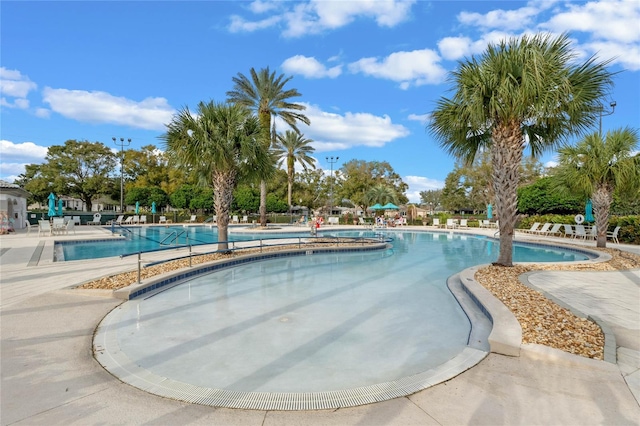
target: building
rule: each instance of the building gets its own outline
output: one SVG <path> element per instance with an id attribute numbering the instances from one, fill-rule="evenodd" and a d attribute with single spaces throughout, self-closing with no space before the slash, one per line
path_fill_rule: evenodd
<path id="1" fill-rule="evenodd" d="M 27 213 L 27 200 L 30 195 L 30 193 L 21 188 L 17 185 L 1 180 L 0 181 L 0 218 L 3 228 L 9 224 L 11 224 L 14 229 L 21 229 L 26 227 Z"/>

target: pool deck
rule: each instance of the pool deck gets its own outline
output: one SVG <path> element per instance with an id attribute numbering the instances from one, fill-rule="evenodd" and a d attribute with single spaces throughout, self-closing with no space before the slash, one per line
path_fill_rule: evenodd
<path id="1" fill-rule="evenodd" d="M 98 291 L 80 292 L 68 288 L 90 279 L 135 268 L 136 257 L 55 263 L 51 261 L 54 240 L 108 238 L 108 233 L 99 227 L 81 226 L 70 236 L 38 237 L 36 232 L 0 236 L 0 367 L 1 374 L 0 424 L 142 424 L 306 425 L 509 424 L 638 424 L 640 409 L 636 398 L 640 398 L 640 270 L 590 273 L 561 271 L 533 273 L 527 277 L 531 284 L 582 313 L 598 316 L 614 331 L 618 345 L 618 364 L 590 360 L 538 345 L 523 345 L 520 358 L 491 354 L 477 365 L 448 381 L 408 396 L 352 408 L 310 411 L 278 411 L 223 409 L 185 403 L 154 396 L 123 383 L 104 370 L 94 359 L 91 352 L 94 330 L 105 315 L 122 301 Z M 539 240 L 594 247 L 592 242 L 543 237 Z M 639 246 L 607 244 L 614 247 L 640 254 Z M 492 236 L 496 230 L 474 230 L 470 232 Z M 516 240 L 537 239 L 533 236 L 518 234 Z M 416 227 L 419 231 L 432 228 Z"/>

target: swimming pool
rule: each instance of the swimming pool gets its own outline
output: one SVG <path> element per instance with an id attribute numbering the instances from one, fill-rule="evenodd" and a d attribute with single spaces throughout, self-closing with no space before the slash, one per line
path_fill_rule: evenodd
<path id="1" fill-rule="evenodd" d="M 467 267 L 494 261 L 499 246 L 493 239 L 452 233 L 392 232 L 393 248 L 383 252 L 318 254 L 256 262 L 195 277 L 165 290 L 126 302 L 106 317 L 96 337 L 98 346 L 114 356 L 116 371 L 126 366 L 127 381 L 143 377 L 145 383 L 157 382 L 153 389 L 172 387 L 197 389 L 192 396 L 177 399 L 205 401 L 207 395 L 225 394 L 224 398 L 250 400 L 256 395 L 267 395 L 271 398 L 330 399 L 328 395 L 341 395 L 345 392 L 375 392 L 380 389 L 394 389 L 397 383 L 426 374 L 439 376 L 453 363 L 468 355 L 469 320 L 446 286 L 446 278 Z M 557 261 L 584 260 L 587 256 L 578 252 L 514 244 L 514 261 Z M 356 235 L 352 231 L 339 234 Z"/>

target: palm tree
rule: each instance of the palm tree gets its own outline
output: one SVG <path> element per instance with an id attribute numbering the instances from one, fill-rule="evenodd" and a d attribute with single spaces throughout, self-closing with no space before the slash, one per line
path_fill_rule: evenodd
<path id="1" fill-rule="evenodd" d="M 365 193 L 364 200 L 369 206 L 373 205 L 377 203 L 383 205 L 390 203 L 398 203 L 397 199 L 398 199 L 396 191 L 392 188 L 388 186 L 383 184 L 379 184 L 371 188 Z"/>
<path id="2" fill-rule="evenodd" d="M 609 223 L 609 214 L 614 192 L 619 191 L 632 194 L 636 197 L 640 196 L 640 155 L 632 156 L 632 152 L 637 149 L 639 141 L 637 130 L 626 128 L 606 133 L 604 140 L 598 132 L 587 136 L 575 146 L 567 146 L 559 149 L 559 165 L 556 169 L 555 175 L 559 182 L 578 194 L 592 199 L 595 216 L 597 233 L 597 247 L 606 247 L 606 235 Z"/>
<path id="3" fill-rule="evenodd" d="M 298 112 L 307 108 L 303 105 L 289 102 L 290 98 L 302 96 L 296 89 L 285 89 L 284 87 L 293 77 L 286 77 L 282 74 L 278 76 L 267 67 L 256 72 L 254 68 L 250 69 L 251 79 L 240 73 L 232 79 L 234 83 L 234 89 L 227 92 L 229 101 L 245 106 L 255 112 L 260 120 L 261 128 L 261 140 L 264 147 L 269 147 L 275 137 L 275 124 L 272 136 L 270 132 L 273 117 L 279 116 L 298 133 L 300 133 L 296 122 L 302 122 L 308 125 L 310 121 L 305 115 Z M 266 226 L 266 182 L 263 177 L 260 186 L 260 218 L 261 226 Z"/>
<path id="4" fill-rule="evenodd" d="M 267 176 L 272 167 L 273 159 L 267 148 L 255 141 L 260 137 L 261 127 L 259 121 L 246 107 L 235 104 L 222 104 L 211 101 L 207 103 L 199 102 L 197 114 L 192 114 L 190 110 L 186 107 L 175 115 L 167 126 L 167 132 L 159 137 L 164 141 L 169 158 L 180 167 L 192 170 L 202 181 L 212 184 L 214 191 L 214 204 L 217 217 L 219 250 L 227 250 L 229 214 L 233 197 L 233 192 L 239 180 L 254 175 Z"/>
<path id="5" fill-rule="evenodd" d="M 495 193 L 495 205 L 500 221 L 500 252 L 496 265 L 512 266 L 512 248 L 514 228 L 517 218 L 517 190 L 524 147 L 528 145 L 533 156 L 558 146 L 566 138 L 583 132 L 596 123 L 601 110 L 600 103 L 612 85 L 612 74 L 605 68 L 611 61 L 597 62 L 593 56 L 583 63 L 578 63 L 570 47 L 570 40 L 566 34 L 555 37 L 540 34 L 518 38 L 512 38 L 497 45 L 490 45 L 481 56 L 461 63 L 450 75 L 456 91 L 451 99 L 442 98 L 438 101 L 429 126 L 433 135 L 449 153 L 470 165 L 479 150 L 487 149 L 491 151 L 492 182 Z"/>
<path id="6" fill-rule="evenodd" d="M 274 154 L 279 160 L 280 165 L 286 160 L 288 180 L 288 204 L 291 212 L 292 200 L 292 190 L 294 175 L 294 171 L 295 161 L 299 162 L 305 171 L 310 167 L 315 169 L 315 159 L 310 156 L 314 151 L 314 148 L 309 145 L 313 140 L 304 137 L 300 134 L 290 130 L 287 130 L 284 135 L 278 134 L 274 150 Z"/>

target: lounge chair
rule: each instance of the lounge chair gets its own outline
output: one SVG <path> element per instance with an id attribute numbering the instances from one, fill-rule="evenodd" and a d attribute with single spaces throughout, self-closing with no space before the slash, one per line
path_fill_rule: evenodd
<path id="1" fill-rule="evenodd" d="M 609 231 L 606 233 L 606 237 L 607 239 L 611 239 L 614 243 L 619 244 L 618 235 L 619 231 L 621 227 L 620 226 L 616 226 L 613 231 Z"/>
<path id="2" fill-rule="evenodd" d="M 517 229 L 517 231 L 528 233 L 533 233 L 538 231 L 540 226 L 540 222 L 535 222 L 531 227 L 530 229 Z"/>
<path id="3" fill-rule="evenodd" d="M 111 220 L 107 222 L 107 225 L 111 225 L 113 223 L 120 225 L 122 224 L 124 217 L 124 215 L 119 215 L 116 220 Z"/>
<path id="4" fill-rule="evenodd" d="M 46 220 L 39 220 L 39 226 L 38 235 L 39 237 L 41 233 L 48 233 L 50 237 L 52 234 L 53 236 L 53 229 L 51 226 L 50 222 Z"/>
<path id="5" fill-rule="evenodd" d="M 585 229 L 584 225 L 578 224 L 575 226 L 574 238 L 581 238 L 586 239 L 587 237 L 586 229 Z"/>
<path id="6" fill-rule="evenodd" d="M 167 216 L 160 216 L 159 218 L 159 222 L 157 223 L 162 224 L 164 223 L 164 224 L 168 223 L 166 217 Z"/>
<path id="7" fill-rule="evenodd" d="M 546 235 L 546 234 L 549 230 L 551 228 L 552 224 L 547 222 L 539 230 L 532 232 L 535 234 L 542 235 Z"/>
<path id="8" fill-rule="evenodd" d="M 575 234 L 571 225 L 565 224 L 562 226 L 564 227 L 564 231 L 565 237 L 574 237 L 575 235 Z"/>
<path id="9" fill-rule="evenodd" d="M 553 225 L 551 229 L 544 234 L 545 235 L 549 236 L 560 235 L 561 233 L 560 228 L 561 230 L 562 224 L 557 224 L 557 223 Z"/>
<path id="10" fill-rule="evenodd" d="M 79 226 L 81 225 L 81 221 L 80 216 L 73 216 L 73 218 L 72 219 L 75 225 Z"/>
<path id="11" fill-rule="evenodd" d="M 87 225 L 101 225 L 101 214 L 99 213 L 94 213 L 93 218 L 93 220 L 89 222 L 87 222 Z"/>
<path id="12" fill-rule="evenodd" d="M 140 220 L 140 216 L 138 215 L 134 215 L 132 219 L 132 223 L 135 224 L 139 224 Z"/>
<path id="13" fill-rule="evenodd" d="M 489 220 L 482 220 L 480 223 L 480 227 L 483 228 L 490 228 L 491 226 L 491 224 Z"/>
<path id="14" fill-rule="evenodd" d="M 446 228 L 449 229 L 455 229 L 456 227 L 456 223 L 455 225 L 454 219 L 447 219 L 446 222 Z"/>
<path id="15" fill-rule="evenodd" d="M 140 218 L 140 222 L 138 223 L 142 224 L 146 224 L 147 222 L 147 216 L 145 215 L 141 215 Z"/>
<path id="16" fill-rule="evenodd" d="M 130 216 L 126 218 L 122 223 L 126 224 L 130 224 L 133 223 L 133 216 Z"/>
<path id="17" fill-rule="evenodd" d="M 31 231 L 31 225 L 29 221 L 27 220 L 25 220 L 25 226 L 27 230 L 27 235 L 29 235 Z"/>
<path id="18" fill-rule="evenodd" d="M 66 226 L 65 221 L 64 223 L 64 218 L 56 217 L 54 217 L 52 221 L 52 226 L 53 234 L 60 234 L 65 232 Z"/>
<path id="19" fill-rule="evenodd" d="M 248 216 L 246 215 L 244 215 L 241 220 L 241 223 L 248 223 Z"/>
<path id="20" fill-rule="evenodd" d="M 468 228 L 468 219 L 461 219 L 460 222 L 459 228 Z"/>
<path id="21" fill-rule="evenodd" d="M 239 223 L 239 220 L 237 215 L 233 215 L 232 218 L 231 224 L 232 223 L 237 223 L 235 224 Z"/>
<path id="22" fill-rule="evenodd" d="M 189 223 L 195 223 L 197 222 L 196 215 L 191 215 L 190 219 L 186 222 Z"/>
<path id="23" fill-rule="evenodd" d="M 439 228 L 440 226 L 440 222 L 438 218 L 434 218 L 433 221 L 432 225 Z"/>

